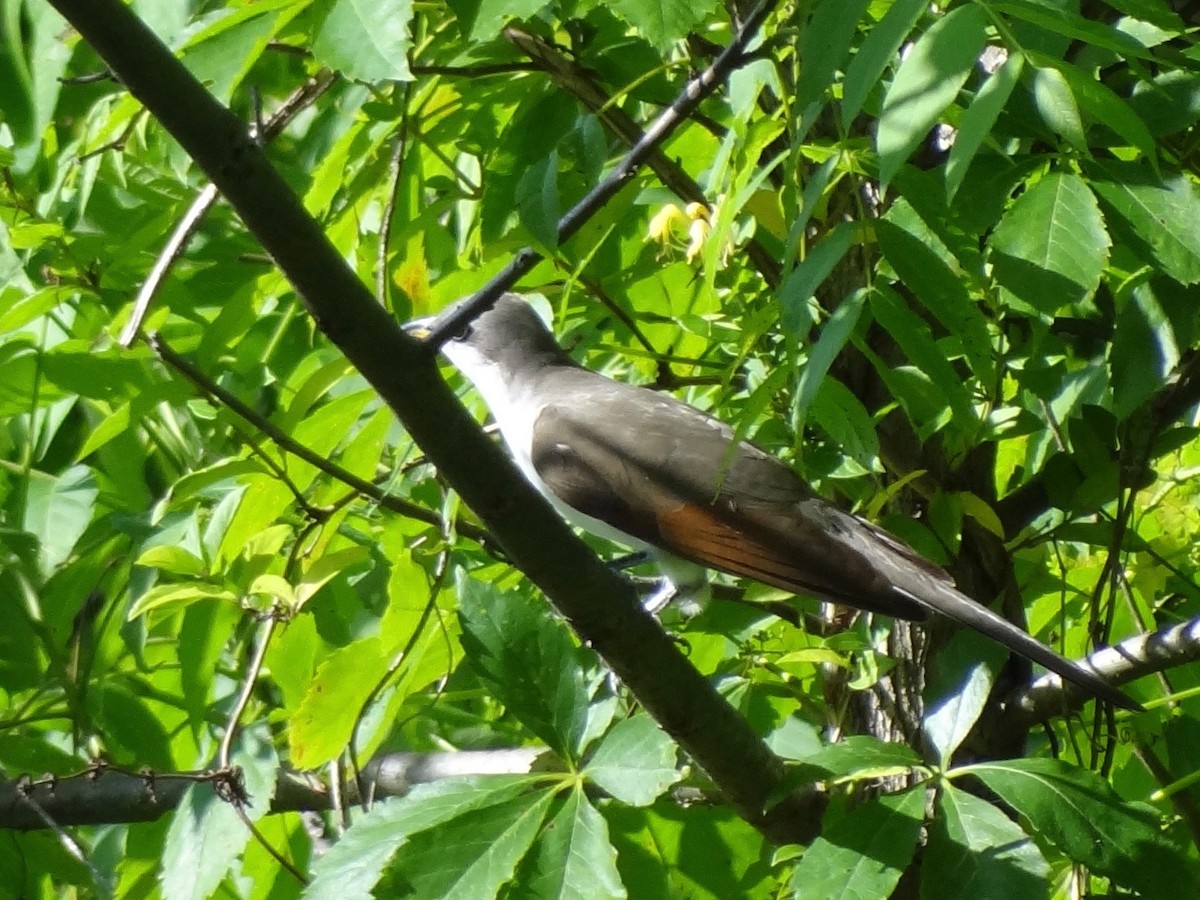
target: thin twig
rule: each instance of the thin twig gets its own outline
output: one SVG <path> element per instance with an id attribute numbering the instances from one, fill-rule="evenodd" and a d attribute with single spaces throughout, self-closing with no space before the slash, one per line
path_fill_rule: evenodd
<path id="1" fill-rule="evenodd" d="M 248 703 L 265 659 L 265 654 L 278 623 L 278 615 L 268 614 L 264 620 L 258 644 L 254 656 L 244 677 L 240 693 L 230 713 L 226 727 L 219 746 L 218 757 L 218 767 L 222 769 L 230 768 L 231 747 L 239 727 L 240 719 Z"/>
<path id="2" fill-rule="evenodd" d="M 252 821 L 241 803 L 233 803 L 234 809 L 251 834 L 266 851 L 302 885 L 308 885 L 308 879 L 294 864 L 283 856 L 266 838 Z"/>

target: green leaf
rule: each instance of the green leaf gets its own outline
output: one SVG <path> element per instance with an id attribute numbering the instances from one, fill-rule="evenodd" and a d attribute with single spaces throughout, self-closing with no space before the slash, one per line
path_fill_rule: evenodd
<path id="1" fill-rule="evenodd" d="M 1090 119 L 1110 129 L 1136 148 L 1154 164 L 1157 158 L 1155 142 L 1145 124 L 1125 101 L 1095 78 L 1064 62 L 1034 55 L 1042 73 L 1051 68 L 1061 74 L 1080 110 L 1087 113 Z"/>
<path id="2" fill-rule="evenodd" d="M 577 785 L 567 795 L 561 808 L 541 831 L 533 851 L 534 870 L 519 895 L 535 898 L 563 898 L 567 900 L 603 900 L 628 896 L 616 868 L 616 851 L 609 839 L 607 823 L 589 802 L 582 788 Z"/>
<path id="3" fill-rule="evenodd" d="M 913 857 L 924 816 L 925 789 L 919 788 L 872 799 L 849 811 L 833 806 L 825 817 L 822 833 L 806 850 L 792 873 L 797 898 L 820 898 L 826 900 L 850 900 L 854 898 L 889 897 Z"/>
<path id="4" fill-rule="evenodd" d="M 636 808 L 617 804 L 606 804 L 600 808 L 608 823 L 612 842 L 618 851 L 617 864 L 624 883 L 632 889 L 634 898 L 694 898 L 698 900 L 732 900 L 736 898 L 766 898 L 776 896 L 780 886 L 765 863 L 772 850 L 763 837 L 725 807 L 699 804 L 682 811 L 676 804 L 664 801 L 653 806 Z"/>
<path id="5" fill-rule="evenodd" d="M 523 19 L 534 15 L 547 5 L 547 0 L 448 0 L 447 4 L 453 12 L 458 22 L 461 33 L 473 43 L 488 41 L 500 33 L 506 22 L 514 18 Z"/>
<path id="6" fill-rule="evenodd" d="M 990 243 L 994 277 L 1002 287 L 1033 308 L 1048 316 L 1053 316 L 1064 306 L 1090 298 L 1098 286 L 1111 243 L 1096 200 L 1083 179 L 1072 173 L 1052 173 L 1043 178 L 1018 197 L 994 231 Z"/>
<path id="7" fill-rule="evenodd" d="M 452 777 L 429 784 L 418 785 L 406 796 L 377 803 L 348 830 L 313 866 L 312 877 L 303 897 L 315 900 L 336 897 L 340 900 L 354 900 L 372 897 L 371 890 L 379 880 L 384 868 L 395 853 L 412 835 L 431 829 L 474 811 L 510 802 L 525 793 L 538 779 L 526 776 Z"/>
<path id="8" fill-rule="evenodd" d="M 1181 351 L 1176 339 L 1172 322 L 1149 283 L 1142 283 L 1134 288 L 1118 309 L 1110 353 L 1110 364 L 1112 372 L 1113 412 L 1123 420 L 1166 382 L 1167 377 L 1181 359 Z"/>
<path id="9" fill-rule="evenodd" d="M 1024 56 L 1013 53 L 1001 67 L 989 76 L 964 112 L 958 124 L 957 132 L 947 160 L 945 173 L 947 202 L 952 202 L 976 154 L 991 131 L 1004 108 L 1020 76 L 1023 66 Z"/>
<path id="10" fill-rule="evenodd" d="M 715 3 L 711 0 L 696 2 L 685 0 L 614 0 L 608 5 L 613 12 L 630 25 L 639 36 L 648 41 L 659 51 L 668 50 L 675 42 L 682 39 L 714 9 Z"/>
<path id="11" fill-rule="evenodd" d="M 52 476 L 36 470 L 30 472 L 22 527 L 39 540 L 39 566 L 44 576 L 48 576 L 68 559 L 77 542 L 89 525 L 99 490 L 93 472 L 87 466 L 75 465 L 59 476 Z"/>
<path id="12" fill-rule="evenodd" d="M 896 202 L 876 225 L 876 233 L 880 248 L 901 282 L 942 325 L 961 342 L 962 350 L 971 369 L 982 382 L 989 383 L 995 378 L 994 351 L 987 321 L 972 298 L 967 286 L 968 278 L 946 246 L 908 202 L 902 199 Z"/>
<path id="13" fill-rule="evenodd" d="M 948 404 L 960 422 L 971 422 L 975 417 L 965 385 L 944 352 L 932 338 L 927 323 L 907 308 L 895 291 L 880 285 L 871 294 L 871 310 L 875 319 L 891 336 L 911 363 L 924 372 L 945 396 Z"/>
<path id="14" fill-rule="evenodd" d="M 183 547 L 172 545 L 162 545 L 149 548 L 138 557 L 134 564 L 180 575 L 200 577 L 206 573 L 206 567 L 203 561 Z"/>
<path id="15" fill-rule="evenodd" d="M 370 552 L 367 547 L 357 545 L 324 554 L 305 570 L 295 591 L 297 604 L 303 605 L 326 584 L 335 577 L 349 570 L 358 568 L 370 558 Z"/>
<path id="16" fill-rule="evenodd" d="M 800 77 L 796 85 L 796 106 L 801 112 L 825 93 L 834 82 L 836 73 L 846 57 L 859 20 L 867 9 L 871 0 L 822 0 L 802 28 L 798 50 L 800 65 Z"/>
<path id="17" fill-rule="evenodd" d="M 823 380 L 809 408 L 809 415 L 813 423 L 820 427 L 842 451 L 867 471 L 878 471 L 880 449 L 874 421 L 863 404 L 848 388 L 832 375 L 827 375 Z"/>
<path id="18" fill-rule="evenodd" d="M 219 585 L 197 581 L 185 583 L 157 585 L 144 593 L 130 607 L 127 618 L 131 621 L 150 612 L 171 608 L 175 611 L 200 600 L 213 599 L 229 602 L 235 602 L 239 599 L 235 593 Z"/>
<path id="19" fill-rule="evenodd" d="M 74 292 L 69 291 L 58 285 L 54 285 L 23 296 L 17 291 L 6 291 L 0 297 L 0 336 L 15 331 L 40 318 L 51 310 L 70 301 Z M 10 229 L 10 246 L 12 246 L 12 234 Z"/>
<path id="20" fill-rule="evenodd" d="M 312 46 L 313 55 L 323 64 L 351 78 L 371 82 L 386 80 L 407 81 L 413 79 L 407 63 L 411 47 L 410 24 L 413 14 L 412 0 L 332 0 Z"/>
<path id="21" fill-rule="evenodd" d="M 1046 125 L 1077 149 L 1086 153 L 1087 142 L 1081 114 L 1075 97 L 1063 73 L 1057 68 L 1045 66 L 1034 69 L 1032 88 L 1034 104 Z"/>
<path id="22" fill-rule="evenodd" d="M 876 139 L 881 182 L 886 185 L 930 131 L 948 105 L 953 102 L 975 65 L 986 41 L 987 15 L 982 6 L 971 4 L 953 9 L 928 29 L 914 45 L 902 63 L 885 96 L 877 130 Z"/>
<path id="23" fill-rule="evenodd" d="M 989 695 L 993 679 L 986 666 L 980 663 L 970 669 L 965 683 L 955 692 L 945 697 L 928 709 L 922 727 L 931 746 L 937 751 L 941 765 L 947 766 L 952 755 L 966 737 L 983 711 Z"/>
<path id="24" fill-rule="evenodd" d="M 498 896 L 501 889 L 513 879 L 518 866 L 532 846 L 547 814 L 554 794 L 548 791 L 529 793 L 505 802 L 464 813 L 438 827 L 415 834 L 400 850 L 393 865 L 396 872 L 414 887 L 416 897 L 472 900 Z"/>
<path id="25" fill-rule="evenodd" d="M 593 782 L 617 799 L 635 806 L 648 805 L 681 778 L 676 766 L 676 751 L 674 743 L 648 715 L 640 714 L 621 721 L 606 734 L 584 767 L 583 772 Z"/>
<path id="26" fill-rule="evenodd" d="M 517 201 L 521 222 L 538 242 L 548 249 L 556 248 L 558 242 L 557 227 L 560 211 L 558 188 L 558 151 L 551 151 L 546 157 L 530 166 L 521 177 L 517 186 Z"/>
<path id="27" fill-rule="evenodd" d="M 989 0 L 988 7 L 995 11 L 1020 19 L 1070 39 L 1077 40 L 1133 58 L 1152 59 L 1151 55 L 1132 38 L 1105 22 L 1091 20 L 1064 6 L 1057 6 L 1032 0 Z"/>
<path id="28" fill-rule="evenodd" d="M 463 629 L 462 646 L 486 686 L 523 724 L 566 759 L 578 759 L 581 739 L 585 731 L 589 698 L 579 656 L 566 625 L 550 614 L 547 605 L 515 592 L 501 592 L 489 583 L 481 583 L 460 571 L 456 580 L 459 597 L 459 617 Z"/>
<path id="29" fill-rule="evenodd" d="M 1105 207 L 1110 225 L 1126 243 L 1142 251 L 1145 259 L 1160 266 L 1166 274 L 1185 285 L 1200 283 L 1200 229 L 1180 227 L 1178 223 L 1200 221 L 1200 195 L 1195 184 L 1183 174 L 1173 173 L 1158 177 L 1145 164 L 1104 161 L 1087 166 L 1092 188 Z"/>
<path id="30" fill-rule="evenodd" d="M 819 769 L 827 775 L 839 778 L 860 774 L 865 770 L 871 771 L 915 768 L 921 766 L 921 759 L 911 748 L 903 744 L 885 742 L 873 737 L 862 735 L 852 735 L 801 760 L 804 766 Z"/>
<path id="31" fill-rule="evenodd" d="M 856 290 L 842 300 L 822 328 L 819 338 L 811 347 L 808 360 L 801 374 L 796 389 L 792 408 L 795 415 L 802 417 L 816 395 L 833 362 L 852 334 L 864 307 L 865 296 L 863 290 Z"/>
<path id="32" fill-rule="evenodd" d="M 808 304 L 817 290 L 852 246 L 856 229 L 852 223 L 839 223 L 810 250 L 805 257 L 788 275 L 779 290 L 781 323 L 786 333 L 797 338 L 802 336 L 803 325 L 808 319 Z"/>
<path id="33" fill-rule="evenodd" d="M 926 0 L 895 0 L 875 27 L 871 29 L 846 70 L 841 108 L 841 119 L 844 128 L 848 130 L 867 98 L 887 67 L 895 59 L 900 47 L 920 17 L 931 6 Z"/>
<path id="34" fill-rule="evenodd" d="M 939 795 L 938 809 L 930 829 L 921 874 L 921 896 L 930 900 L 1045 900 L 1049 894 L 1049 867 L 1036 845 L 1021 829 L 996 807 L 948 784 Z"/>
<path id="35" fill-rule="evenodd" d="M 385 673 L 389 661 L 384 656 L 378 638 L 365 638 L 335 650 L 319 667 L 300 706 L 289 722 L 288 736 L 292 763 L 298 769 L 315 768 L 336 757 L 346 745 L 369 694 Z"/>
<path id="36" fill-rule="evenodd" d="M 1152 896 L 1170 896 L 1200 889 L 1200 865 L 1173 846 L 1163 834 L 1158 815 L 1148 809 L 1136 807 L 1123 801 L 1106 781 L 1090 771 L 1052 759 L 1019 759 L 1004 762 L 976 764 L 957 770 L 958 774 L 973 774 L 1023 816 L 1035 833 L 1052 843 L 1068 857 L 1121 884 Z"/>

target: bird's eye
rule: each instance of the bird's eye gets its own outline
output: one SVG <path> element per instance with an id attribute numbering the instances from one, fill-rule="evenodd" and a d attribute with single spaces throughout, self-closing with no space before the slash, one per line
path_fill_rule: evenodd
<path id="1" fill-rule="evenodd" d="M 452 336 L 451 340 L 458 341 L 464 341 L 470 338 L 474 329 L 472 323 L 469 322 L 463 326 L 462 329 Z"/>

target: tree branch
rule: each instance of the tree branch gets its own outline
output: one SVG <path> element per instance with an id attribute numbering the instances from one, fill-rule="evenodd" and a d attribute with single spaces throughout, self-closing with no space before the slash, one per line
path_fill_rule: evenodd
<path id="1" fill-rule="evenodd" d="M 195 783 L 212 783 L 224 777 L 220 771 L 209 773 L 135 773 L 107 767 L 95 767 L 72 777 L 10 780 L 0 781 L 0 828 L 30 830 L 50 827 L 47 819 L 61 827 L 153 821 L 177 807 L 185 791 Z M 364 768 L 363 777 L 377 799 L 404 795 L 415 785 L 455 776 L 528 773 L 545 750 L 539 747 L 429 753 L 389 753 L 375 758 Z M 316 778 L 289 770 L 279 771 L 270 812 L 321 811 L 331 809 L 331 791 Z M 356 803 L 360 800 L 354 782 L 344 785 L 347 802 Z"/>
<path id="2" fill-rule="evenodd" d="M 1200 660 L 1200 616 L 1189 621 L 1125 640 L 1097 651 L 1080 662 L 1110 682 L 1119 684 L 1188 663 Z M 996 727 L 1003 730 L 1026 729 L 1056 716 L 1088 699 L 1071 686 L 1065 686 L 1059 676 L 1048 673 L 1016 693 L 1005 703 L 1001 721 Z"/>

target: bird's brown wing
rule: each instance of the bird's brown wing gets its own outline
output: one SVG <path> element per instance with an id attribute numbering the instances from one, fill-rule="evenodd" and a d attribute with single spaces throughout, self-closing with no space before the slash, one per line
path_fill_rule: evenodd
<path id="1" fill-rule="evenodd" d="M 885 574 L 888 567 L 873 559 L 880 547 L 877 529 L 815 497 L 786 464 L 734 436 L 727 426 L 691 407 L 657 395 L 578 370 L 566 374 L 574 383 L 559 386 L 580 403 L 569 406 L 547 405 L 535 423 L 531 455 L 537 474 L 557 497 L 572 508 L 640 540 L 707 567 L 750 578 L 783 589 L 907 619 L 924 620 L 928 608 L 894 587 Z M 948 581 L 948 575 L 889 536 L 885 536 L 930 577 Z M 622 396 L 631 390 L 641 394 L 637 398 Z"/>

